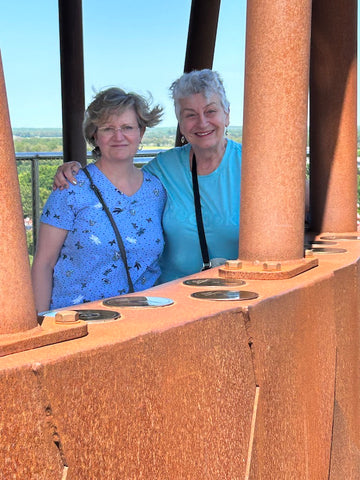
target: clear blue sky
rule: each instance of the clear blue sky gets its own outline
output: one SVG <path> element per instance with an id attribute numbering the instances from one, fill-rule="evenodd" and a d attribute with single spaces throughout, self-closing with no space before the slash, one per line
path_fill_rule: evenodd
<path id="1" fill-rule="evenodd" d="M 144 94 L 150 91 L 156 103 L 160 103 L 166 109 L 162 126 L 175 126 L 176 122 L 168 90 L 170 84 L 183 72 L 191 0 L 126 0 L 83 0 L 84 71 L 85 75 L 85 105 L 91 101 L 94 92 L 109 86 L 117 86 Z M 6 2 L 0 16 L 0 45 L 12 127 L 62 127 L 58 13 L 58 0 L 14 0 Z M 231 125 L 242 125 L 246 7 L 246 0 L 222 0 L 221 5 L 213 69 L 219 71 L 222 76 L 231 106 Z"/>
<path id="2" fill-rule="evenodd" d="M 177 126 L 169 93 L 169 86 L 183 71 L 191 0 L 170 1 L 166 0 L 133 0 L 129 1 L 113 0 L 83 0 L 83 26 L 85 93 L 86 106 L 91 100 L 95 91 L 113 85 L 145 94 L 150 91 L 156 103 L 160 103 L 165 109 L 162 126 Z M 12 127 L 62 127 L 58 13 L 58 0 L 7 1 L 0 16 L 0 45 Z M 242 125 L 244 55 L 246 0 L 223 0 L 221 8 L 213 69 L 218 70 L 222 75 L 231 105 L 233 125 Z"/>

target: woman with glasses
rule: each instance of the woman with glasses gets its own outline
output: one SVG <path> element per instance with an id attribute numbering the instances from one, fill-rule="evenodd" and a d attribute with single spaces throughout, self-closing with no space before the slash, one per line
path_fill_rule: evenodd
<path id="1" fill-rule="evenodd" d="M 195 273 L 204 268 L 221 264 L 227 259 L 236 259 L 238 254 L 241 159 L 241 144 L 226 138 L 230 109 L 222 81 L 218 73 L 207 69 L 184 74 L 170 86 L 181 134 L 185 145 L 160 153 L 142 169 L 159 177 L 167 192 L 167 199 L 163 219 L 165 245 L 160 264 L 162 272 L 160 282 L 168 281 Z M 73 173 L 79 169 L 75 162 L 61 165 L 54 179 L 54 187 L 67 188 L 67 178 L 70 183 L 75 180 Z"/>
<path id="2" fill-rule="evenodd" d="M 85 139 L 94 147 L 95 162 L 78 172 L 77 180 L 66 189 L 53 190 L 43 208 L 37 249 L 32 266 L 32 275 L 36 306 L 39 312 L 115 296 L 148 288 L 154 285 L 160 274 L 159 259 L 162 253 L 164 244 L 161 222 L 166 198 L 166 193 L 160 181 L 149 172 L 139 169 L 132 163 L 146 128 L 158 125 L 163 111 L 158 105 L 151 109 L 147 101 L 139 95 L 125 92 L 118 88 L 110 88 L 97 94 L 85 112 L 83 127 Z"/>

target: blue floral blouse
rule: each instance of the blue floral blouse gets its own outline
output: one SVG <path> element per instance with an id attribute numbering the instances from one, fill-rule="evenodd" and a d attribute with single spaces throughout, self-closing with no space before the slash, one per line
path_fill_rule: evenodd
<path id="1" fill-rule="evenodd" d="M 54 269 L 52 297 L 50 308 L 53 309 L 120 295 L 128 292 L 127 276 L 112 226 L 100 202 L 91 188 L 89 181 L 81 169 L 77 177 L 77 185 L 71 185 L 65 190 L 56 190 L 51 193 L 43 209 L 41 222 L 69 231 Z M 153 286 L 160 275 L 159 259 L 163 250 L 164 244 L 161 221 L 166 199 L 166 193 L 160 181 L 150 173 L 143 171 L 143 184 L 135 194 L 129 197 L 117 189 L 95 164 L 89 164 L 88 169 L 94 183 L 100 191 L 119 229 L 126 251 L 129 270 L 135 291 L 139 291 Z"/>

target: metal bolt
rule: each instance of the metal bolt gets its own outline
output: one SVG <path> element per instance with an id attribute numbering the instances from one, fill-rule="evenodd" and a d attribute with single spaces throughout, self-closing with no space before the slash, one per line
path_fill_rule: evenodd
<path id="1" fill-rule="evenodd" d="M 64 311 L 60 311 L 55 314 L 55 323 L 60 324 L 73 324 L 78 322 L 79 320 L 79 313 L 75 311 L 67 310 L 62 310 Z"/>
<path id="2" fill-rule="evenodd" d="M 229 270 L 237 270 L 242 268 L 242 262 L 238 260 L 227 260 L 225 263 L 225 268 Z"/>
<path id="3" fill-rule="evenodd" d="M 280 271 L 281 269 L 281 263 L 279 262 L 264 262 L 263 265 L 263 270 L 270 271 Z"/>

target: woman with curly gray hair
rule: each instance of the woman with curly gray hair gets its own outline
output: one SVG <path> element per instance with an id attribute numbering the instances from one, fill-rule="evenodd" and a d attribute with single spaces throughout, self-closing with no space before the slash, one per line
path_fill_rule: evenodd
<path id="1" fill-rule="evenodd" d="M 163 219 L 165 246 L 161 261 L 161 273 L 160 282 L 164 282 L 195 273 L 199 271 L 222 263 L 227 259 L 236 259 L 238 254 L 241 158 L 241 145 L 226 137 L 229 120 L 230 109 L 222 81 L 218 73 L 207 69 L 184 74 L 172 84 L 170 88 L 184 145 L 160 153 L 143 168 L 160 179 L 167 192 L 167 198 Z M 72 183 L 75 179 L 71 171 L 80 168 L 71 163 L 61 167 L 54 180 L 55 186 L 67 186 L 66 178 Z"/>
<path id="2" fill-rule="evenodd" d="M 137 168 L 132 161 L 146 129 L 160 122 L 162 110 L 158 105 L 151 109 L 146 99 L 134 93 L 128 93 L 118 88 L 110 88 L 97 94 L 86 110 L 83 127 L 86 140 L 94 147 L 93 154 L 96 161 L 80 171 L 76 181 L 67 189 L 53 191 L 43 209 L 38 244 L 32 267 L 32 275 L 37 311 L 43 311 L 119 295 L 129 292 L 142 290 L 153 286 L 160 274 L 159 261 L 164 245 L 161 221 L 166 198 L 166 193 L 160 181 L 150 173 Z"/>

